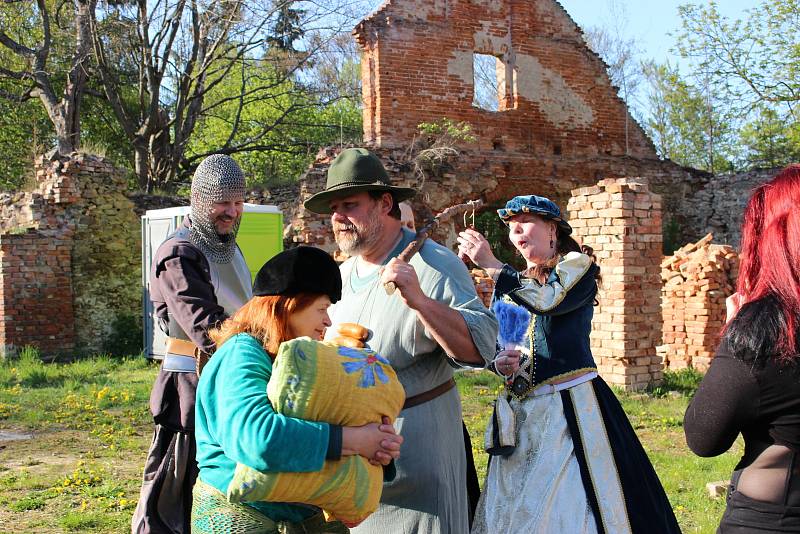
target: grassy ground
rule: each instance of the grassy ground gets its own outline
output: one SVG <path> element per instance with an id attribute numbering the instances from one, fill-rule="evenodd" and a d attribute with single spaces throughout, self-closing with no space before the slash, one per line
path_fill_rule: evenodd
<path id="1" fill-rule="evenodd" d="M 151 420 L 148 413 L 149 390 L 157 368 L 142 358 L 119 360 L 100 358 L 69 364 L 43 364 L 29 354 L 16 361 L 0 365 L 0 441 L 4 433 L 33 434 L 33 439 L 0 442 L 0 532 L 129 532 L 129 521 L 138 496 L 139 480 L 151 434 Z"/>
<path id="2" fill-rule="evenodd" d="M 126 532 L 138 494 L 140 476 L 152 431 L 147 400 L 157 367 L 141 358 L 122 360 L 99 358 L 68 364 L 42 364 L 30 352 L 17 361 L 0 364 L 0 532 Z M 698 378 L 685 375 L 670 375 L 667 387 L 646 395 L 619 395 L 663 482 L 684 532 L 713 532 L 724 507 L 723 501 L 706 497 L 705 483 L 727 478 L 741 451 L 739 443 L 730 453 L 714 459 L 698 459 L 685 448 L 681 425 L 682 415 Z M 464 403 L 465 420 L 472 436 L 474 452 L 481 479 L 485 476 L 486 457 L 481 448 L 486 420 L 501 383 L 490 373 L 460 373 L 458 380 Z M 33 435 L 32 439 L 2 440 L 11 433 Z"/>

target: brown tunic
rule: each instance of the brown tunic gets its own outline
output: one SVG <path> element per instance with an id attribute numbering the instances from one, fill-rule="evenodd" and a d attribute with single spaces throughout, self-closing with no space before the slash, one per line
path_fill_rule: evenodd
<path id="1" fill-rule="evenodd" d="M 194 374 L 160 370 L 151 392 L 150 407 L 156 428 L 145 466 L 139 502 L 132 520 L 132 533 L 173 533 L 182 534 L 190 532 L 190 519 L 192 500 L 192 490 L 198 471 L 195 454 L 194 426 L 195 398 L 198 376 Z M 217 300 L 212 279 L 212 268 L 204 254 L 186 238 L 191 222 L 187 216 L 179 230 L 158 247 L 150 274 L 150 295 L 160 325 L 166 332 L 172 316 L 172 324 L 180 328 L 189 339 L 206 353 L 213 353 L 216 347 L 207 332 L 228 317 L 226 310 Z M 247 280 L 240 280 L 242 286 L 249 285 L 249 274 Z M 184 337 L 175 332 L 168 333 L 176 337 Z M 238 250 L 238 260 L 244 262 Z"/>

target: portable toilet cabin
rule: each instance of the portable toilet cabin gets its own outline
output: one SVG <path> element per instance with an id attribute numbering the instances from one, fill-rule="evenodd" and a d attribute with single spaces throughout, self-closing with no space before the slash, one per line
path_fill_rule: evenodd
<path id="1" fill-rule="evenodd" d="M 149 277 L 152 260 L 157 249 L 181 224 L 184 217 L 190 213 L 189 205 L 164 209 L 149 210 L 141 217 L 142 243 L 143 330 L 145 357 L 159 359 L 163 358 L 166 339 L 164 332 L 158 326 L 150 296 Z M 251 204 L 245 203 L 242 218 L 236 240 L 242 252 L 253 279 L 259 268 L 269 259 L 281 251 L 283 247 L 283 220 L 281 211 L 277 206 Z"/>

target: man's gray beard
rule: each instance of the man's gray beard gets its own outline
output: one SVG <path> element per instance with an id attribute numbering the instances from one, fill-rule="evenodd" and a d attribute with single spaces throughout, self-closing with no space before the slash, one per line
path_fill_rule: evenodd
<path id="1" fill-rule="evenodd" d="M 351 225 L 350 227 L 355 229 L 355 233 L 350 233 L 343 235 L 338 232 L 333 233 L 335 240 L 341 251 L 350 256 L 361 255 L 364 251 L 377 243 L 381 237 L 383 226 L 380 221 L 376 220 L 361 231 Z"/>

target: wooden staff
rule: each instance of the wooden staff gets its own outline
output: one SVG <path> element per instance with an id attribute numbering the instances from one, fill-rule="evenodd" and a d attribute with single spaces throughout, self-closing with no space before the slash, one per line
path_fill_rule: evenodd
<path id="1" fill-rule="evenodd" d="M 484 202 L 479 199 L 448 207 L 436 216 L 426 225 L 416 232 L 415 239 L 398 255 L 398 259 L 407 262 L 421 249 L 429 233 L 433 232 L 441 223 L 449 221 L 453 216 L 470 211 L 474 211 L 481 208 Z M 397 287 L 395 283 L 390 281 L 383 285 L 387 295 L 393 294 Z"/>

